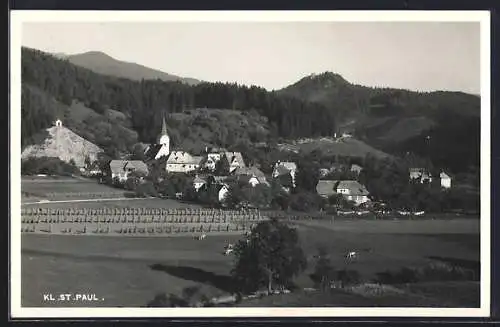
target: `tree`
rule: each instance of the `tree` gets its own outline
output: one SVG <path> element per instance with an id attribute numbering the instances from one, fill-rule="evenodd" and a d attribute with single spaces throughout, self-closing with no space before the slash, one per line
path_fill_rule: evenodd
<path id="1" fill-rule="evenodd" d="M 294 210 L 306 212 L 315 211 L 323 207 L 323 200 L 318 194 L 309 192 L 301 192 L 299 193 L 295 193 L 290 196 L 290 207 Z"/>
<path id="2" fill-rule="evenodd" d="M 234 251 L 236 258 L 235 266 L 232 271 L 232 275 L 235 281 L 235 285 L 239 285 L 239 291 L 243 293 L 253 292 L 265 286 L 270 294 L 273 290 L 273 286 L 290 287 L 292 284 L 292 278 L 308 267 L 304 253 L 299 244 L 299 238 L 297 230 L 275 219 L 260 222 L 252 231 L 248 239 L 239 241 L 235 246 Z"/>
<path id="3" fill-rule="evenodd" d="M 330 284 L 335 278 L 335 271 L 328 256 L 327 250 L 324 246 L 320 246 L 318 249 L 317 261 L 316 263 L 314 272 L 311 274 L 311 278 L 315 285 L 315 287 L 319 287 L 323 290 L 327 289 L 330 285 Z"/>

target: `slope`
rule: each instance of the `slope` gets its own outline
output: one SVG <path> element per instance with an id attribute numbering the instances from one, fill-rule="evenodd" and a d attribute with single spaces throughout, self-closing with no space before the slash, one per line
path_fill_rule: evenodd
<path id="1" fill-rule="evenodd" d="M 192 78 L 181 77 L 150 68 L 139 64 L 118 60 L 102 52 L 94 51 L 73 55 L 69 55 L 62 57 L 75 65 L 83 67 L 93 71 L 97 73 L 107 75 L 134 80 L 142 80 L 140 79 L 151 80 L 158 79 L 166 81 L 178 81 L 192 85 L 200 83 L 200 81 Z M 60 54 L 57 55 L 61 58 Z"/>
<path id="2" fill-rule="evenodd" d="M 333 112 L 338 122 L 337 132 L 349 131 L 359 139 L 376 148 L 390 153 L 399 155 L 409 152 L 428 157 L 439 166 L 453 166 L 452 170 L 461 171 L 466 170 L 470 166 L 479 166 L 479 141 L 480 97 L 459 92 L 449 92 L 441 91 L 425 93 L 399 89 L 374 88 L 351 84 L 338 74 L 328 72 L 321 74 L 308 76 L 277 92 L 284 95 L 323 105 Z M 465 139 L 467 147 L 465 147 L 452 140 Z M 431 148 L 426 143 L 430 136 L 433 140 Z"/>

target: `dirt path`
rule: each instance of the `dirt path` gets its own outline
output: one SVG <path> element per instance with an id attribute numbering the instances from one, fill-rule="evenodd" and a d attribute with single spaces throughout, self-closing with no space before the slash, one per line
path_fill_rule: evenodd
<path id="1" fill-rule="evenodd" d="M 41 201 L 33 202 L 29 202 L 21 203 L 21 205 L 38 205 L 43 204 L 62 203 L 66 203 L 87 202 L 96 202 L 115 201 L 136 200 L 146 200 L 153 199 L 152 197 L 144 198 L 129 198 L 123 197 L 125 198 L 115 198 L 93 199 L 86 199 L 64 200 L 56 200 L 50 201 L 50 200 L 39 202 Z"/>

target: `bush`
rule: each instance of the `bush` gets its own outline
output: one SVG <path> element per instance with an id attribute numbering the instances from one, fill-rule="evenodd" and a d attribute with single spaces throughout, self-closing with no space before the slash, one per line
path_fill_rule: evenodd
<path id="1" fill-rule="evenodd" d="M 80 173 L 77 167 L 69 163 L 65 162 L 60 159 L 56 157 L 32 157 L 21 161 L 21 171 L 23 175 L 30 175 L 43 174 L 61 176 L 69 176 Z"/>
<path id="2" fill-rule="evenodd" d="M 340 282 L 343 288 L 351 285 L 358 284 L 361 280 L 359 272 L 355 270 L 345 269 L 340 270 L 336 271 L 336 280 Z"/>

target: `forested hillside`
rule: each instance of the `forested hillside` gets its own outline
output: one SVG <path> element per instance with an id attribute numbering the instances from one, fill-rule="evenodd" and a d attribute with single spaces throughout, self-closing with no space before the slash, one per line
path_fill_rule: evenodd
<path id="1" fill-rule="evenodd" d="M 340 131 L 345 130 L 353 133 L 357 137 L 370 145 L 389 153 L 401 155 L 411 152 L 431 159 L 437 166 L 449 168 L 454 171 L 462 171 L 479 166 L 480 132 L 480 100 L 478 96 L 457 92 L 417 92 L 406 90 L 383 88 L 374 88 L 351 84 L 339 75 L 327 72 L 322 74 L 308 76 L 277 92 L 281 94 L 323 105 L 334 113 Z"/>
<path id="2" fill-rule="evenodd" d="M 436 166 L 455 172 L 477 170 L 479 166 L 480 100 L 477 96 L 454 92 L 442 92 L 422 93 L 403 90 L 370 88 L 349 83 L 339 75 L 331 73 L 309 76 L 280 91 L 269 92 L 261 87 L 222 83 L 201 83 L 194 85 L 173 81 L 147 80 L 137 81 L 99 74 L 38 50 L 22 48 L 22 141 L 24 145 L 40 140 L 39 132 L 50 126 L 56 117 L 64 117 L 65 125 L 92 142 L 102 147 L 115 156 L 131 151 L 138 142 L 149 143 L 155 140 L 160 129 L 161 117 L 165 112 L 174 147 L 182 147 L 187 150 L 197 149 L 206 144 L 228 147 L 244 142 L 249 143 L 329 136 L 343 130 L 353 132 L 356 138 L 379 150 L 401 156 L 412 153 L 431 160 Z"/>
<path id="3" fill-rule="evenodd" d="M 62 104 L 71 105 L 75 99 L 99 113 L 103 113 L 109 108 L 119 111 L 130 119 L 132 129 L 138 133 L 139 141 L 150 142 L 155 139 L 160 128 L 160 118 L 163 112 L 177 113 L 196 108 L 211 108 L 228 109 L 248 112 L 253 111 L 267 118 L 273 137 L 277 135 L 288 138 L 310 136 L 331 135 L 335 129 L 335 118 L 331 111 L 321 105 L 279 95 L 254 86 L 250 87 L 233 84 L 213 83 L 202 83 L 192 86 L 177 82 L 168 82 L 157 80 L 148 80 L 136 81 L 101 75 L 39 51 L 22 48 L 22 83 L 42 90 Z M 34 122 L 38 115 L 28 115 L 24 125 L 23 137 L 29 138 L 43 127 L 49 127 L 51 109 L 43 112 L 48 117 L 40 122 Z M 42 110 L 24 102 L 23 110 L 33 112 Z"/>

